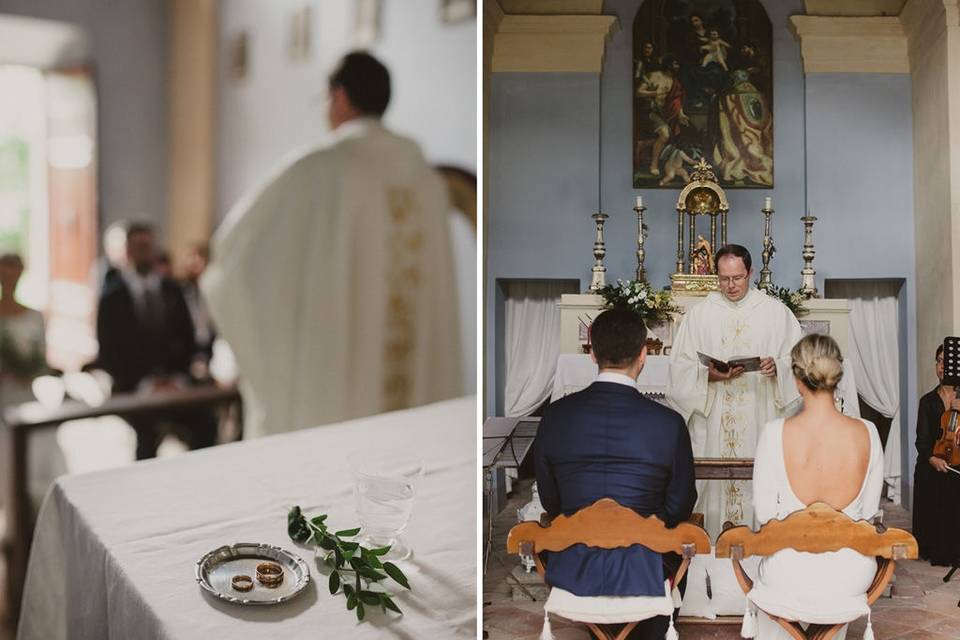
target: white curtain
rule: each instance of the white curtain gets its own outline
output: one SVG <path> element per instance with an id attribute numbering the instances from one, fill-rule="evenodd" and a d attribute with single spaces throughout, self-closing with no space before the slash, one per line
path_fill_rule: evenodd
<path id="1" fill-rule="evenodd" d="M 566 292 L 567 284 L 562 282 L 544 281 L 516 281 L 507 283 L 505 294 L 505 352 L 506 375 L 504 399 L 505 416 L 528 416 L 550 397 L 560 348 L 560 312 L 558 306 L 561 294 Z"/>
<path id="2" fill-rule="evenodd" d="M 850 343 L 847 356 L 853 364 L 858 392 L 865 403 L 892 421 L 886 443 L 884 459 L 884 478 L 889 487 L 888 496 L 896 502 L 900 497 L 900 456 L 899 337 L 897 293 L 900 285 L 888 282 L 831 283 L 831 296 L 848 298 L 851 302 L 850 325 Z"/>

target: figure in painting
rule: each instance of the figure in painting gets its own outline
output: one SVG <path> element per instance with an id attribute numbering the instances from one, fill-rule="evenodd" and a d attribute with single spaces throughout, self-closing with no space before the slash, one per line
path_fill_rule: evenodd
<path id="1" fill-rule="evenodd" d="M 683 184 L 690 182 L 691 178 L 684 165 L 686 164 L 692 165 L 696 163 L 696 159 L 691 156 L 701 156 L 699 150 L 692 151 L 689 155 L 677 145 L 671 144 L 667 144 L 661 153 L 659 159 L 663 175 L 659 183 L 660 186 L 665 186 L 679 177 Z"/>
<path id="2" fill-rule="evenodd" d="M 649 173 L 654 176 L 659 176 L 661 172 L 658 165 L 661 154 L 670 139 L 679 134 L 682 127 L 689 124 L 689 119 L 684 112 L 684 89 L 679 77 L 680 64 L 674 57 L 666 57 L 663 62 L 663 69 L 651 72 L 637 90 L 637 97 L 647 100 L 649 111 L 645 139 L 640 141 L 641 148 L 652 144 L 652 152 L 650 158 Z"/>
<path id="3" fill-rule="evenodd" d="M 773 119 L 764 96 L 750 81 L 748 71 L 736 70 L 731 75 L 731 87 L 718 99 L 715 117 L 717 137 L 713 152 L 713 161 L 718 170 L 718 175 L 723 182 L 734 182 L 748 180 L 760 184 L 772 184 L 773 178 L 772 138 L 773 132 Z"/>
<path id="4" fill-rule="evenodd" d="M 646 42 L 642 45 L 640 57 L 637 60 L 635 66 L 635 79 L 641 78 L 646 79 L 649 74 L 658 68 L 657 62 L 654 54 L 655 50 L 652 42 Z"/>
<path id="5" fill-rule="evenodd" d="M 720 38 L 719 33 L 716 28 L 709 31 L 708 42 L 699 48 L 704 54 L 701 63 L 701 67 L 706 67 L 712 63 L 718 63 L 726 72 L 728 69 L 726 62 L 726 50 L 732 46 Z"/>
<path id="6" fill-rule="evenodd" d="M 750 42 L 746 42 L 740 45 L 739 51 L 731 58 L 730 68 L 735 70 L 740 69 L 746 71 L 749 75 L 750 82 L 762 93 L 766 94 L 769 87 L 767 82 L 770 73 L 769 64 L 765 57 L 759 54 L 756 45 Z"/>

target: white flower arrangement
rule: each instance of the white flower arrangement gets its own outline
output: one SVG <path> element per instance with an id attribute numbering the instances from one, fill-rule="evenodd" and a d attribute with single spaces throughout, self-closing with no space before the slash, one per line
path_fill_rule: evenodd
<path id="1" fill-rule="evenodd" d="M 682 310 L 672 302 L 672 293 L 668 290 L 655 290 L 646 282 L 638 280 L 631 280 L 625 281 L 618 279 L 616 283 L 601 288 L 598 292 L 604 299 L 606 308 L 627 308 L 636 312 L 649 324 L 661 322 L 669 318 L 671 314 Z"/>

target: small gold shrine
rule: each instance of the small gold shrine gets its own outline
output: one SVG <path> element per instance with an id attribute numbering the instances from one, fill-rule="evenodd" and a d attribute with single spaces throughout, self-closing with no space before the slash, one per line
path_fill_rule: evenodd
<path id="1" fill-rule="evenodd" d="M 727 244 L 727 216 L 729 205 L 724 190 L 717 184 L 715 175 L 705 160 L 701 158 L 694 168 L 691 181 L 681 190 L 676 206 L 678 218 L 678 236 L 676 270 L 671 276 L 671 289 L 676 293 L 703 295 L 718 289 L 718 282 L 712 253 L 717 249 L 717 218 L 720 218 L 720 246 Z M 696 223 L 697 216 L 709 216 L 710 228 L 709 241 L 697 234 Z M 685 225 L 690 229 L 686 248 L 684 241 Z"/>

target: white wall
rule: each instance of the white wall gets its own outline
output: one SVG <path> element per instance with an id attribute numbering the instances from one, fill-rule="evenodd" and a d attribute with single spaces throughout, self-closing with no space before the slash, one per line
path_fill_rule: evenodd
<path id="1" fill-rule="evenodd" d="M 327 133 L 325 109 L 327 76 L 339 58 L 352 48 L 354 0 L 222 0 L 220 11 L 218 138 L 218 182 L 217 217 L 219 221 L 243 193 L 258 183 L 288 152 L 321 141 Z M 393 96 L 384 121 L 392 129 L 417 139 L 431 163 L 455 164 L 476 172 L 476 20 L 447 25 L 438 18 L 439 0 L 382 0 L 381 37 L 371 50 L 391 69 Z M 307 4 L 313 8 L 312 52 L 307 62 L 290 62 L 286 48 L 292 13 Z M 244 31 L 248 32 L 248 74 L 245 80 L 236 82 L 229 75 L 230 49 L 236 35 Z"/>

